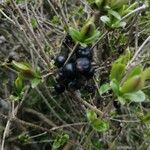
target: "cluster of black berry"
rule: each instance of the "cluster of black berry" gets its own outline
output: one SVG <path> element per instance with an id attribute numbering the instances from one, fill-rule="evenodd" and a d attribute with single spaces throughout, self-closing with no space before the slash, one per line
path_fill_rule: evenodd
<path id="1" fill-rule="evenodd" d="M 78 46 L 75 51 L 75 52 L 72 56 L 68 61 L 69 62 L 65 63 L 66 61 L 68 56 L 63 54 L 60 54 L 55 57 L 55 63 L 53 64 L 59 68 L 58 73 L 56 77 L 57 84 L 55 86 L 55 90 L 57 93 L 61 93 L 65 91 L 66 90 L 74 91 L 80 89 L 84 86 L 86 82 L 94 76 L 95 70 L 92 66 L 91 64 L 92 60 L 92 52 L 90 47 L 86 47 Z"/>

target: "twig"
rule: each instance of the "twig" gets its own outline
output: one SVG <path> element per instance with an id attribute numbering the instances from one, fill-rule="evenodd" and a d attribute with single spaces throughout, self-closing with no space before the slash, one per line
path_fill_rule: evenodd
<path id="1" fill-rule="evenodd" d="M 127 18 L 134 13 L 144 10 L 149 7 L 148 6 L 147 4 L 143 4 L 142 6 L 137 8 L 129 13 L 123 17 L 122 17 L 120 21 L 122 21 Z"/>
<path id="2" fill-rule="evenodd" d="M 65 63 L 64 62 L 64 66 L 70 59 L 76 50 L 76 48 L 77 48 L 79 44 L 77 43 L 73 48 L 72 52 L 70 53 Z"/>
<path id="3" fill-rule="evenodd" d="M 109 31 L 106 31 L 106 32 L 99 37 L 99 38 L 94 44 L 91 48 L 91 51 L 98 43 L 105 35 L 109 33 Z"/>
<path id="4" fill-rule="evenodd" d="M 80 122 L 78 123 L 68 124 L 64 125 L 51 128 L 52 132 L 53 131 L 58 129 L 67 128 L 71 126 L 81 126 L 89 124 L 86 122 Z"/>
<path id="5" fill-rule="evenodd" d="M 42 114 L 43 113 L 38 112 L 35 110 L 28 108 L 24 108 L 23 110 L 28 113 L 34 114 L 35 115 L 43 121 L 41 122 L 44 122 L 53 127 L 56 127 L 56 124 L 55 124 L 49 119 Z"/>
<path id="6" fill-rule="evenodd" d="M 33 37 L 39 47 L 40 50 L 42 55 L 43 55 L 44 58 L 47 64 L 50 66 L 50 63 L 46 54 L 44 51 L 42 46 L 40 42 L 35 35 L 33 31 L 30 27 L 28 23 L 22 13 L 20 9 L 17 5 L 15 1 L 13 0 L 11 0 L 12 3 L 18 12 L 20 16 L 25 24 L 28 30 Z"/>
<path id="7" fill-rule="evenodd" d="M 78 92 L 74 92 L 75 97 L 77 98 L 79 102 L 83 104 L 87 107 L 94 111 L 96 113 L 101 117 L 103 116 L 103 112 L 96 108 L 96 106 L 93 106 L 87 102 L 83 100 Z"/>
<path id="8" fill-rule="evenodd" d="M 12 23 L 15 25 L 15 22 L 9 17 L 0 9 L 0 13 L 4 16 Z"/>
<path id="9" fill-rule="evenodd" d="M 150 42 L 150 35 L 143 43 L 135 53 L 131 60 L 130 61 L 127 65 L 127 68 L 131 67 L 130 66 L 138 56 L 141 52 L 143 48 L 147 43 L 149 40 Z"/>

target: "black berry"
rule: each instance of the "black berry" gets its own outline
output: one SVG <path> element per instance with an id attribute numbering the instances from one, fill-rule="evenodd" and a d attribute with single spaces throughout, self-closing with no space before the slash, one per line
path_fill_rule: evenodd
<path id="1" fill-rule="evenodd" d="M 85 76 L 87 79 L 91 79 L 94 75 L 95 73 L 95 69 L 94 68 L 90 68 L 89 72 L 86 73 Z"/>
<path id="2" fill-rule="evenodd" d="M 76 61 L 76 67 L 77 71 L 81 73 L 85 73 L 89 71 L 91 67 L 91 63 L 89 59 L 87 58 L 78 58 Z"/>
<path id="3" fill-rule="evenodd" d="M 80 46 L 77 51 L 76 54 L 77 58 L 84 57 L 86 57 L 90 59 L 92 58 L 92 53 L 89 47 L 85 48 L 81 46 Z"/>
<path id="4" fill-rule="evenodd" d="M 73 63 L 67 63 L 62 69 L 62 71 L 65 77 L 72 78 L 74 78 L 75 74 L 75 68 Z"/>
<path id="5" fill-rule="evenodd" d="M 65 87 L 64 86 L 60 84 L 56 84 L 54 88 L 57 93 L 63 93 L 65 91 Z"/>
<path id="6" fill-rule="evenodd" d="M 62 67 L 66 60 L 66 56 L 59 54 L 61 55 L 56 56 L 55 61 L 54 65 L 55 63 L 55 67 L 56 65 L 58 68 Z"/>

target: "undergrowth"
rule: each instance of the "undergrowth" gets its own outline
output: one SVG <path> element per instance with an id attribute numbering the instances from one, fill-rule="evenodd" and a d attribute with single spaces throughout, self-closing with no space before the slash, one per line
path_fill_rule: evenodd
<path id="1" fill-rule="evenodd" d="M 150 149 L 150 85 L 150 17 L 149 0 L 79 0 L 46 0 L 42 1 L 38 0 L 5 0 L 0 3 L 0 107 L 0 141 L 1 150 L 8 150 L 12 149 L 25 150 L 29 149 L 42 150 L 58 149 L 65 150 L 95 150 L 108 149 L 112 150 L 131 149 L 146 150 Z M 90 78 L 88 73 L 83 71 L 87 67 L 85 63 L 85 59 L 78 58 L 79 48 L 87 49 L 91 52 L 90 57 L 90 62 L 88 62 L 94 71 Z M 65 70 L 65 65 L 70 62 L 75 65 L 77 72 L 73 80 L 68 74 L 58 81 L 58 74 Z M 56 63 L 56 56 L 62 54 L 66 56 L 65 61 L 61 64 Z M 75 80 L 77 84 L 81 83 L 80 87 L 71 88 L 69 85 Z M 64 90 L 56 89 L 57 84 L 62 84 Z M 88 54 L 81 51 L 80 57 Z"/>

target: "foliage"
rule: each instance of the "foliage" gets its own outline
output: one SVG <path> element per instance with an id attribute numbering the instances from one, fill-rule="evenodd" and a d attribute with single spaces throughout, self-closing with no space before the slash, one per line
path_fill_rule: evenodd
<path id="1" fill-rule="evenodd" d="M 0 91 L 0 132 L 1 149 L 39 149 L 43 150 L 52 149 L 88 149 L 92 150 L 111 149 L 149 149 L 150 145 L 150 67 L 150 47 L 149 43 L 150 27 L 150 17 L 149 0 L 130 0 L 67 0 L 52 1 L 50 0 L 43 1 L 31 0 L 8 0 L 1 2 L 0 8 Z M 71 70 L 74 74 L 63 77 L 64 67 L 67 63 L 73 63 Z M 56 68 L 54 64 L 55 59 L 58 54 L 61 54 L 65 60 L 60 67 Z M 59 94 L 54 87 L 59 80 L 60 86 L 57 87 L 63 87 L 64 93 Z M 77 83 L 75 91 L 69 87 L 71 82 Z M 88 68 L 85 72 L 80 71 L 84 65 Z M 88 64 L 83 61 L 86 56 L 90 60 Z M 82 59 L 81 63 L 77 63 L 76 59 L 81 60 Z M 93 67 L 92 74 L 90 71 L 89 67 Z M 78 67 L 78 72 L 74 69 Z M 78 50 L 80 48 L 80 56 Z M 62 82 L 66 85 L 61 85 Z M 60 59 L 60 62 L 64 60 Z"/>

